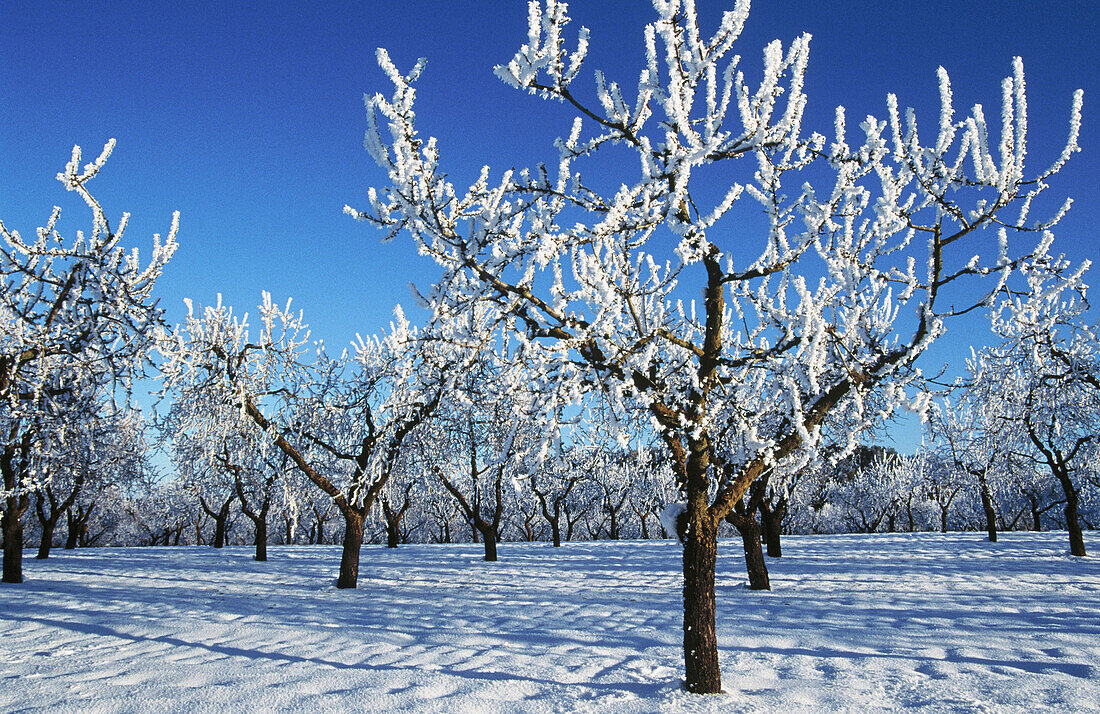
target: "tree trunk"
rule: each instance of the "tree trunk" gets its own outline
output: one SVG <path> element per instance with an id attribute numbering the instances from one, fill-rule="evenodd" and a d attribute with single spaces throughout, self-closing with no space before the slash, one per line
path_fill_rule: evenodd
<path id="1" fill-rule="evenodd" d="M 214 548 L 219 549 L 223 548 L 225 544 L 226 534 L 226 523 L 228 519 L 228 513 L 223 511 L 215 520 L 215 529 L 213 545 Z"/>
<path id="2" fill-rule="evenodd" d="M 400 542 L 399 523 L 387 521 L 386 527 L 387 537 L 387 548 L 396 549 Z"/>
<path id="3" fill-rule="evenodd" d="M 948 519 L 949 507 L 941 505 L 941 533 L 948 533 Z M 996 540 L 995 532 L 991 540 Z"/>
<path id="4" fill-rule="evenodd" d="M 67 521 L 68 531 L 64 548 L 66 550 L 72 550 L 76 548 L 78 540 L 78 530 L 80 526 L 77 520 L 70 511 L 67 515 Z"/>
<path id="5" fill-rule="evenodd" d="M 255 521 L 255 555 L 254 559 L 257 561 L 267 561 L 266 547 L 268 537 L 267 530 L 267 523 L 266 518 L 261 517 Z"/>
<path id="6" fill-rule="evenodd" d="M 760 508 L 763 529 L 767 547 L 767 556 L 777 558 L 782 557 L 781 534 L 783 520 L 786 514 L 786 504 L 782 503 L 773 509 L 762 502 Z M 765 580 L 767 576 L 765 568 Z"/>
<path id="7" fill-rule="evenodd" d="M 979 473 L 978 478 L 980 490 L 980 495 L 986 522 L 986 527 L 989 542 L 997 542 L 997 535 L 996 514 L 992 498 L 986 477 L 984 473 Z"/>
<path id="8" fill-rule="evenodd" d="M 363 527 L 364 515 L 350 508 L 343 513 L 345 520 L 345 531 L 340 569 L 336 587 L 342 589 L 353 589 L 357 587 L 360 553 L 363 537 Z"/>
<path id="9" fill-rule="evenodd" d="M 726 516 L 726 520 L 737 528 L 742 538 L 750 590 L 770 590 L 770 581 L 761 545 L 761 528 L 752 513 L 736 513 L 732 512 Z"/>
<path id="10" fill-rule="evenodd" d="M 1039 509 L 1037 499 L 1029 495 L 1030 507 L 1033 520 L 1032 525 L 1032 530 L 1037 532 L 1042 530 L 1041 519 L 1041 514 Z"/>
<path id="11" fill-rule="evenodd" d="M 29 496 L 25 493 L 16 495 L 15 489 L 20 485 L 18 475 L 15 447 L 8 445 L 0 456 L 0 469 L 2 473 L 4 490 L 11 494 L 5 498 L 3 511 L 0 517 L 0 533 L 3 537 L 2 576 L 1 580 L 5 583 L 23 583 L 22 565 L 23 531 L 21 519 L 30 502 Z"/>
<path id="12" fill-rule="evenodd" d="M 45 521 L 42 522 L 42 534 L 36 559 L 47 559 L 51 550 L 54 533 L 59 514 L 55 514 Z"/>
<path id="13" fill-rule="evenodd" d="M 484 545 L 485 554 L 484 561 L 493 562 L 497 561 L 497 544 L 498 536 L 495 529 L 490 524 L 482 522 L 477 524 L 476 531 L 480 531 Z"/>
<path id="14" fill-rule="evenodd" d="M 200 505 L 205 512 L 214 520 L 215 524 L 213 547 L 217 549 L 224 547 L 227 535 L 227 526 L 230 513 L 230 509 L 231 503 L 238 497 L 235 493 L 230 496 L 216 512 L 206 503 L 204 498 L 200 495 L 199 500 Z"/>
<path id="15" fill-rule="evenodd" d="M 556 518 L 550 521 L 552 531 L 553 547 L 561 547 L 561 532 L 559 519 Z"/>
<path id="16" fill-rule="evenodd" d="M 23 583 L 22 565 L 23 533 L 21 518 L 29 504 L 29 498 L 25 495 L 6 497 L 3 513 L 0 517 L 0 530 L 3 536 L 3 549 L 2 582 L 7 583 Z"/>
<path id="17" fill-rule="evenodd" d="M 721 675 L 719 666 L 715 625 L 716 604 L 715 593 L 715 575 L 717 551 L 717 529 L 708 512 L 705 491 L 689 500 L 688 526 L 684 535 L 683 560 L 684 588 L 684 628 L 685 686 L 690 693 L 721 693 Z"/>
<path id="18" fill-rule="evenodd" d="M 1066 497 L 1066 504 L 1064 510 L 1066 525 L 1069 534 L 1071 555 L 1078 557 L 1086 557 L 1086 552 L 1081 525 L 1078 516 L 1078 492 L 1073 486 L 1068 470 L 1064 464 L 1060 464 L 1061 468 L 1059 468 L 1056 474 Z"/>

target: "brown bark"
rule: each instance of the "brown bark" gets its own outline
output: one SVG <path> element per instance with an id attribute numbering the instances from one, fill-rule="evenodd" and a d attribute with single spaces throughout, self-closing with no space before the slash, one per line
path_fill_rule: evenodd
<path id="1" fill-rule="evenodd" d="M 87 529 L 87 524 L 93 508 L 90 506 L 86 509 L 75 506 L 68 511 L 67 520 L 68 531 L 65 546 L 65 550 L 71 550 L 76 548 L 79 544 L 81 536 Z M 75 515 L 73 512 L 74 508 L 76 511 Z"/>
<path id="2" fill-rule="evenodd" d="M 1064 513 L 1070 541 L 1070 554 L 1077 557 L 1083 557 L 1087 555 L 1084 543 L 1083 533 L 1078 516 L 1078 494 L 1071 481 L 1067 469 L 1063 466 L 1056 474 L 1066 497 L 1066 504 L 1064 508 Z"/>
<path id="3" fill-rule="evenodd" d="M 399 522 L 390 522 L 388 521 L 386 525 L 387 539 L 387 548 L 396 549 L 400 543 Z"/>
<path id="4" fill-rule="evenodd" d="M 997 534 L 996 513 L 986 475 L 984 471 L 980 471 L 977 475 L 979 484 L 980 496 L 984 513 L 988 538 L 989 542 L 997 542 Z"/>
<path id="5" fill-rule="evenodd" d="M 240 501 L 242 512 L 254 523 L 254 532 L 255 560 L 263 562 L 267 560 L 266 547 L 268 536 L 267 518 L 270 507 L 270 497 L 269 492 L 275 476 L 268 477 L 264 486 L 264 496 L 258 510 L 252 508 L 248 502 L 241 475 L 241 469 L 235 465 L 229 464 L 227 455 L 226 465 L 234 475 L 234 483 L 236 494 Z"/>
<path id="6" fill-rule="evenodd" d="M 764 498 L 760 503 L 759 508 L 764 536 L 767 546 L 767 556 L 777 558 L 782 557 L 782 547 L 781 542 L 782 524 L 787 511 L 787 504 L 785 499 L 781 499 L 773 509 Z"/>
<path id="7" fill-rule="evenodd" d="M 254 557 L 256 561 L 267 561 L 266 547 L 267 543 L 267 524 L 266 520 L 258 520 L 256 524 L 254 545 L 255 543 L 255 555 Z"/>
<path id="8" fill-rule="evenodd" d="M 227 531 L 227 524 L 230 513 L 231 502 L 237 498 L 236 494 L 231 494 L 227 500 L 222 504 L 218 511 L 214 511 L 205 501 L 201 494 L 199 497 L 200 504 L 204 511 L 214 520 L 215 526 L 213 545 L 214 548 L 219 549 L 225 546 Z"/>
<path id="9" fill-rule="evenodd" d="M 58 499 L 51 487 L 47 485 L 43 491 L 38 492 L 36 502 L 36 511 L 42 526 L 42 537 L 36 559 L 47 559 L 52 546 L 52 541 L 56 526 L 62 514 L 69 512 L 82 489 L 86 476 L 85 472 L 81 469 L 76 475 L 69 493 L 64 500 Z M 48 500 L 51 509 L 48 515 L 45 511 L 45 505 Z"/>
<path id="10" fill-rule="evenodd" d="M 339 575 L 336 586 L 341 589 L 353 589 L 357 587 L 360 553 L 363 537 L 363 527 L 364 515 L 355 509 L 347 508 L 342 511 L 345 518 L 345 531 Z"/>
<path id="11" fill-rule="evenodd" d="M 761 545 L 761 527 L 753 513 L 742 508 L 739 512 L 732 512 L 726 516 L 726 520 L 737 528 L 742 539 L 750 590 L 770 590 L 770 580 Z"/>
<path id="12" fill-rule="evenodd" d="M 0 456 L 0 471 L 5 489 L 10 495 L 5 498 L 2 515 L 0 515 L 0 533 L 3 537 L 2 583 L 23 583 L 22 563 L 23 535 L 22 517 L 30 502 L 29 496 L 25 493 L 14 494 L 15 490 L 20 484 L 20 475 L 23 471 L 29 449 L 29 436 L 25 436 L 18 449 L 12 445 L 5 446 Z"/>
<path id="13" fill-rule="evenodd" d="M 1029 437 L 1042 454 L 1053 475 L 1061 486 L 1066 499 L 1064 510 L 1067 530 L 1069 534 L 1071 555 L 1078 557 L 1086 557 L 1086 552 L 1081 525 L 1078 516 L 1078 492 L 1073 483 L 1070 474 L 1072 461 L 1082 447 L 1092 439 L 1091 435 L 1078 439 L 1075 445 L 1067 452 L 1044 443 L 1039 437 L 1034 426 L 1029 423 L 1028 428 Z"/>
<path id="14" fill-rule="evenodd" d="M 480 495 L 476 486 L 478 477 L 483 472 L 477 469 L 476 452 L 471 445 L 471 477 L 474 484 L 474 496 L 476 500 L 468 500 L 457 487 L 438 467 L 434 469 L 444 486 L 456 499 L 475 535 L 475 543 L 479 532 L 484 543 L 485 554 L 484 559 L 490 562 L 497 562 L 497 544 L 499 537 L 499 528 L 503 513 L 504 502 L 502 490 L 503 476 L 503 466 L 497 466 L 493 487 L 495 500 L 490 520 L 486 520 L 481 513 Z"/>
<path id="15" fill-rule="evenodd" d="M 684 537 L 683 568 L 685 687 L 691 693 L 721 693 L 721 674 L 719 666 L 715 626 L 716 602 L 714 586 L 717 552 L 717 528 L 707 512 L 706 496 L 705 492 L 689 500 L 687 526 Z"/>
<path id="16" fill-rule="evenodd" d="M 17 496 L 10 496 L 5 499 L 3 512 L 0 518 L 0 531 L 3 537 L 2 583 L 22 583 L 24 579 L 22 571 L 23 532 L 21 517 L 29 505 L 29 497 L 24 494 Z"/>
<path id="17" fill-rule="evenodd" d="M 57 518 L 52 516 L 49 520 L 42 523 L 42 532 L 38 551 L 35 559 L 48 559 L 51 548 L 55 530 Z"/>
<path id="18" fill-rule="evenodd" d="M 498 535 L 495 528 L 488 524 L 482 521 L 486 526 L 479 526 L 478 530 L 481 532 L 485 550 L 484 560 L 490 562 L 495 562 L 498 560 L 497 555 L 497 547 Z"/>

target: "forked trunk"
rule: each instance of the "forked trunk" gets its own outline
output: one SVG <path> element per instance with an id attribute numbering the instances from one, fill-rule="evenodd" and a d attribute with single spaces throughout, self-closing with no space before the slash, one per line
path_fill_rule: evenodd
<path id="1" fill-rule="evenodd" d="M 202 495 L 198 496 L 200 505 L 207 515 L 214 520 L 215 526 L 213 542 L 213 547 L 217 549 L 223 548 L 226 542 L 228 527 L 228 521 L 230 514 L 230 507 L 232 503 L 237 497 L 235 492 L 225 501 L 218 511 L 214 511 L 206 502 Z"/>
<path id="2" fill-rule="evenodd" d="M 355 510 L 350 508 L 344 512 L 345 522 L 345 531 L 340 569 L 336 588 L 345 589 L 353 589 L 357 587 L 360 552 L 363 538 L 363 527 L 364 515 Z"/>
<path id="3" fill-rule="evenodd" d="M 57 516 L 54 516 L 42 523 L 42 533 L 39 548 L 35 559 L 48 559 L 51 548 L 57 520 Z"/>
<path id="4" fill-rule="evenodd" d="M 782 556 L 782 547 L 781 543 L 782 523 L 786 514 L 786 504 L 782 503 L 773 509 L 761 502 L 760 509 L 761 517 L 767 548 L 768 557 L 778 558 Z M 766 568 L 764 574 L 766 579 L 767 575 Z"/>
<path id="5" fill-rule="evenodd" d="M 484 560 L 491 562 L 497 561 L 497 533 L 491 524 L 484 523 L 478 525 L 477 530 L 481 533 L 485 551 Z"/>
<path id="6" fill-rule="evenodd" d="M 761 545 L 761 528 L 752 513 L 729 513 L 725 519 L 737 528 L 742 538 L 750 590 L 770 590 L 770 580 Z"/>

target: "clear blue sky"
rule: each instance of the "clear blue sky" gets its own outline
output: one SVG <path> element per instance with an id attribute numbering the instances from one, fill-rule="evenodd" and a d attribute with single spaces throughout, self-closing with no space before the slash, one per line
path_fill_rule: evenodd
<path id="1" fill-rule="evenodd" d="M 560 113 L 540 124 L 533 113 L 546 105 L 496 81 L 491 67 L 509 60 L 526 35 L 526 2 L 200 2 L 5 0 L 0 9 L 0 215 L 9 226 L 31 233 L 56 203 L 66 209 L 61 227 L 70 233 L 87 224 L 86 212 L 53 178 L 78 143 L 90 160 L 110 136 L 119 140 L 115 153 L 93 187 L 110 214 L 133 213 L 128 242 L 145 247 L 152 232 L 166 232 L 173 209 L 181 212 L 180 248 L 158 288 L 172 320 L 180 319 L 184 296 L 206 304 L 219 292 L 239 310 L 253 310 L 265 288 L 281 301 L 292 295 L 319 337 L 334 347 L 387 325 L 394 303 L 409 303 L 408 281 L 430 281 L 431 268 L 401 241 L 381 246 L 378 232 L 341 214 L 343 204 L 365 205 L 365 187 L 385 181 L 362 148 L 363 94 L 390 90 L 374 59 L 375 47 L 385 46 L 402 69 L 424 55 L 430 61 L 417 89 L 422 131 L 439 136 L 449 171 L 461 184 L 484 162 L 498 168 L 556 159 L 549 142 L 569 127 Z M 1010 73 L 1012 56 L 1023 56 L 1029 90 L 1031 167 L 1046 168 L 1065 140 L 1071 94 L 1085 88 L 1083 148 L 1059 178 L 1053 193 L 1075 196 L 1076 205 L 1058 231 L 1061 247 L 1076 259 L 1097 258 L 1100 173 L 1100 94 L 1097 78 L 1100 5 L 1094 1 L 928 0 L 920 2 L 775 0 L 756 2 L 736 50 L 757 66 L 764 43 L 776 37 L 787 42 L 805 30 L 814 35 L 807 85 L 810 107 L 804 128 L 829 133 L 834 105 L 845 104 L 852 127 L 868 112 L 883 116 L 886 92 L 896 92 L 902 106 L 915 106 L 929 131 L 938 119 L 936 66 L 948 68 L 959 112 L 980 101 L 991 118 L 999 117 L 1000 79 Z M 593 32 L 588 70 L 599 67 L 629 87 L 641 63 L 641 28 L 653 11 L 643 0 L 573 2 L 574 27 L 584 24 Z M 699 1 L 701 14 L 712 25 L 725 3 Z M 940 361 L 961 354 L 962 342 L 950 341 L 931 357 Z"/>

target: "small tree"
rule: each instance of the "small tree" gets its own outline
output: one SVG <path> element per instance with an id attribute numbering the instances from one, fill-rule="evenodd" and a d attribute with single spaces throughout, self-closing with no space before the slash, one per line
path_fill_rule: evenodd
<path id="1" fill-rule="evenodd" d="M 269 513 L 277 495 L 277 491 L 284 473 L 290 466 L 286 454 L 271 454 L 258 458 L 257 450 L 253 447 L 236 457 L 229 449 L 228 444 L 224 444 L 222 453 L 218 457 L 221 466 L 232 476 L 234 491 L 240 505 L 241 512 L 254 524 L 255 561 L 267 561 L 268 523 Z"/>
<path id="2" fill-rule="evenodd" d="M 513 488 L 518 477 L 517 466 L 523 462 L 522 455 L 534 441 L 533 429 L 538 425 L 528 417 L 524 391 L 518 386 L 522 381 L 500 371 L 500 353 L 490 346 L 483 346 L 476 361 L 456 377 L 455 389 L 445 396 L 429 424 L 430 434 L 422 439 L 433 453 L 421 455 L 430 470 L 456 501 L 467 522 L 484 543 L 486 561 L 496 561 L 505 509 L 508 503 L 504 490 Z M 508 354 L 506 345 L 500 352 Z"/>
<path id="3" fill-rule="evenodd" d="M 0 222 L 0 282 L 0 470 L 2 482 L 3 583 L 22 583 L 23 515 L 30 503 L 30 495 L 48 483 L 49 445 L 62 443 L 71 425 L 79 424 L 81 401 L 72 397 L 100 392 L 114 394 L 129 387 L 133 377 L 143 371 L 161 313 L 152 294 L 153 284 L 176 249 L 177 213 L 165 241 L 154 235 L 151 259 L 143 266 L 136 251 L 127 252 L 122 239 L 129 217 L 126 213 L 113 229 L 103 208 L 88 190 L 87 183 L 98 174 L 114 147 L 111 139 L 97 159 L 81 168 L 81 150 L 75 146 L 71 160 L 57 178 L 67 190 L 77 192 L 92 211 L 91 232 L 78 231 L 75 238 L 65 240 L 56 229 L 61 210 L 56 207 L 47 222 L 30 241 Z"/>
<path id="4" fill-rule="evenodd" d="M 346 522 L 337 588 L 356 588 L 364 521 L 387 483 L 406 437 L 433 411 L 444 388 L 442 361 L 428 363 L 415 348 L 419 343 L 398 309 L 396 323 L 386 337 L 359 341 L 354 352 L 330 358 L 319 344 L 314 360 L 306 361 L 308 329 L 301 315 L 276 306 L 264 292 L 258 329 L 251 334 L 247 314 L 241 319 L 219 303 L 198 312 L 190 307 L 186 323 L 160 339 L 158 350 L 163 355 L 166 389 L 188 416 L 174 431 L 252 431 L 258 440 L 283 454 L 334 503 Z"/>
<path id="5" fill-rule="evenodd" d="M 101 402 L 92 406 L 79 424 L 72 424 L 64 443 L 52 445 L 49 449 L 51 457 L 45 466 L 51 477 L 35 495 L 35 509 L 41 524 L 42 533 L 37 559 L 48 558 L 57 525 L 66 516 L 70 531 L 69 540 L 75 547 L 81 532 L 86 533 L 93 506 L 103 492 L 113 487 L 124 488 L 136 485 L 149 477 L 150 470 L 143 421 L 138 413 L 132 410 L 116 411 L 113 404 Z"/>
<path id="6" fill-rule="evenodd" d="M 969 475 L 974 480 L 982 506 L 988 541 L 997 542 L 997 513 L 994 495 L 995 487 L 994 478 L 1003 472 L 1012 450 L 1012 440 L 1005 438 L 1002 416 L 989 409 L 990 401 L 980 394 L 989 384 L 972 384 L 955 400 L 945 399 L 942 405 L 931 412 L 929 423 L 934 446 L 955 469 Z"/>
<path id="7" fill-rule="evenodd" d="M 974 387 L 983 401 L 983 407 L 999 421 L 1002 440 L 1014 436 L 1017 453 L 1046 468 L 1054 481 L 1061 487 L 1065 500 L 1064 514 L 1073 556 L 1086 556 L 1079 516 L 1080 492 L 1095 471 L 1090 462 L 1100 431 L 1100 342 L 1094 329 L 1082 322 L 1087 303 L 1082 275 L 1088 264 L 1067 276 L 1069 265 L 1064 259 L 1042 256 L 1027 267 L 1028 291 L 1003 303 L 994 320 L 994 330 L 1003 337 L 1001 343 L 980 353 L 970 364 Z"/>

